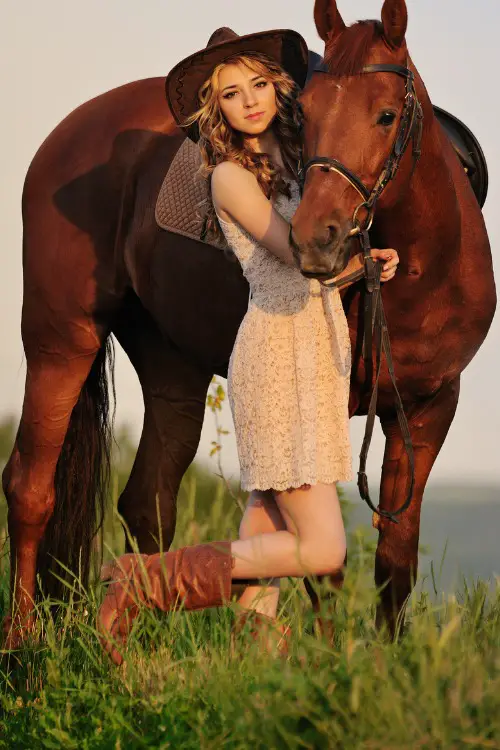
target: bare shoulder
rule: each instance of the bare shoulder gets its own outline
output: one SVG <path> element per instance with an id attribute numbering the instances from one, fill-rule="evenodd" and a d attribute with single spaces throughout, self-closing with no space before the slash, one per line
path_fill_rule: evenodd
<path id="1" fill-rule="evenodd" d="M 212 173 L 211 186 L 212 202 L 217 213 L 224 221 L 235 222 L 284 262 L 290 265 L 295 265 L 295 260 L 289 245 L 289 224 L 273 206 L 271 201 L 266 196 L 254 174 L 247 169 L 234 162 L 224 161 L 216 166 Z"/>
<path id="2" fill-rule="evenodd" d="M 247 169 L 232 161 L 224 161 L 217 165 L 212 173 L 211 186 L 211 195 L 214 206 L 224 220 L 228 220 L 228 216 L 238 220 L 238 215 L 242 205 L 252 206 L 255 211 L 262 207 L 262 201 L 267 201 L 261 189 L 255 176 Z"/>
<path id="3" fill-rule="evenodd" d="M 218 164 L 212 172 L 212 190 L 223 190 L 228 187 L 234 189 L 235 185 L 241 186 L 246 184 L 249 185 L 254 184 L 258 185 L 256 178 L 250 171 L 233 161 L 227 160 Z"/>

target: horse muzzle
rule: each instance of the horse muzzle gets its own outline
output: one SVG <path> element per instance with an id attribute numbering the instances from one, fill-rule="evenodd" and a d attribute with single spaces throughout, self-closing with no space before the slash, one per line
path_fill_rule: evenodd
<path id="1" fill-rule="evenodd" d="M 300 243 L 294 233 L 293 227 L 291 227 L 289 237 L 290 244 L 296 262 L 302 274 L 307 278 L 322 280 L 336 276 L 344 270 L 349 260 L 351 246 L 350 226 L 335 232 L 335 237 L 332 242 L 332 234 L 330 229 L 326 240 L 314 240 L 304 243 Z"/>

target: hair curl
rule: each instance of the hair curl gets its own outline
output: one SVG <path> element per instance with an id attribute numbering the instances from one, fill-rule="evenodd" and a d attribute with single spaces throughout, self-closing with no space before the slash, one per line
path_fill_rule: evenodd
<path id="1" fill-rule="evenodd" d="M 200 174 L 208 180 L 208 197 L 206 202 L 205 237 L 223 241 L 224 237 L 211 198 L 211 175 L 216 165 L 225 160 L 233 160 L 253 173 L 267 198 L 272 200 L 279 192 L 290 198 L 290 190 L 268 153 L 253 152 L 245 143 L 244 134 L 228 124 L 219 106 L 218 97 L 219 90 L 218 75 L 225 65 L 242 63 L 262 76 L 273 84 L 276 95 L 277 113 L 271 125 L 277 138 L 282 158 L 287 170 L 297 178 L 301 157 L 301 118 L 302 112 L 298 98 L 301 88 L 278 63 L 262 53 L 251 52 L 243 54 L 234 54 L 215 67 L 210 76 L 201 86 L 198 93 L 200 107 L 183 122 L 184 127 L 197 123 L 200 136 L 198 142 L 202 158 Z"/>

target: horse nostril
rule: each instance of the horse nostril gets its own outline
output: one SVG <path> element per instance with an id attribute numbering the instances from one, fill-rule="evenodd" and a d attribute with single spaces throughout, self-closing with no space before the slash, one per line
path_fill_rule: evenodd
<path id="1" fill-rule="evenodd" d="M 327 227 L 328 231 L 328 240 L 329 244 L 333 243 L 336 241 L 340 234 L 340 227 L 338 224 L 334 223 L 330 223 Z"/>

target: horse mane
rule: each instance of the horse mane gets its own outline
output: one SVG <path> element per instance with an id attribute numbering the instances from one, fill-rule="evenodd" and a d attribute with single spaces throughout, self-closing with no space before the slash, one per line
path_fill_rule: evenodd
<path id="1" fill-rule="evenodd" d="M 338 36 L 332 44 L 326 46 L 324 60 L 328 67 L 328 71 L 336 77 L 357 75 L 361 73 L 371 49 L 377 40 L 383 38 L 383 27 L 379 21 L 359 21 L 348 27 Z"/>

